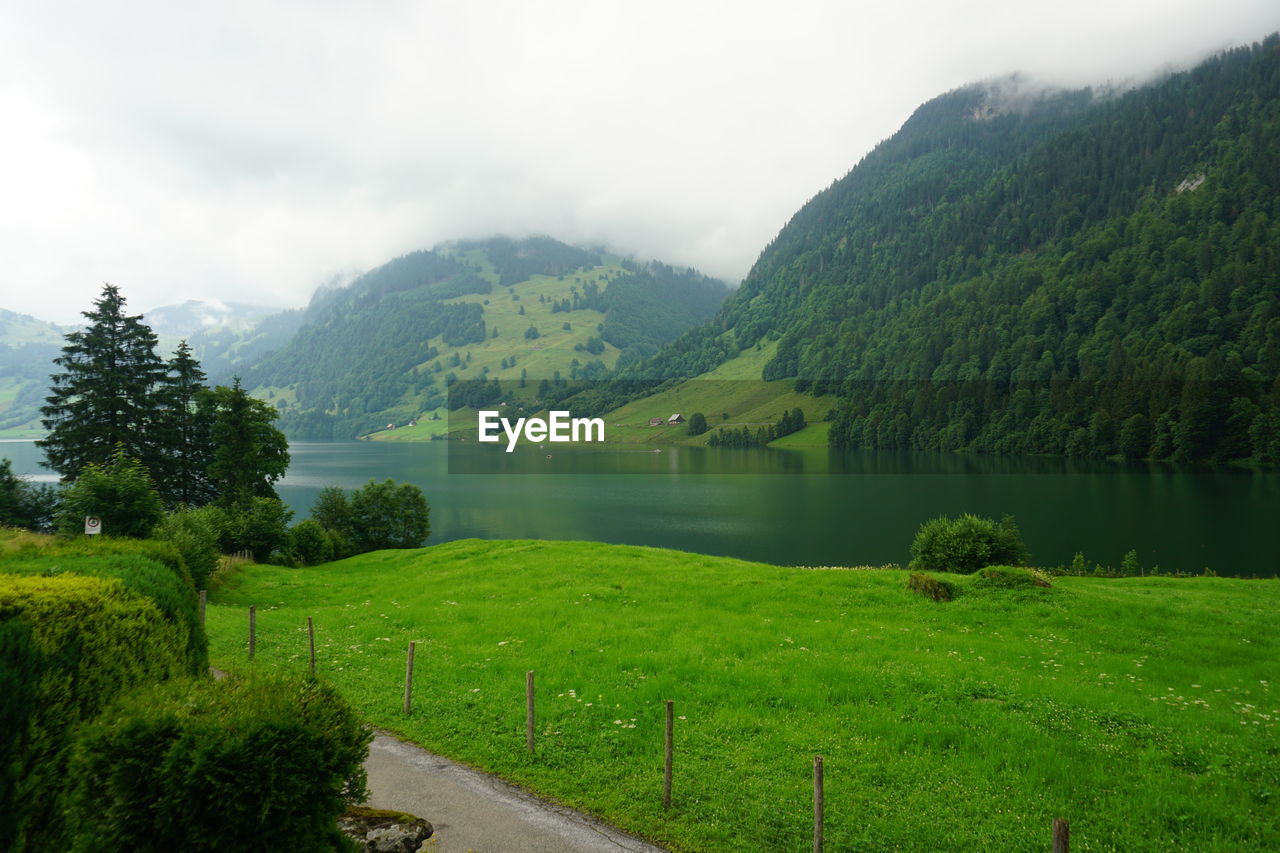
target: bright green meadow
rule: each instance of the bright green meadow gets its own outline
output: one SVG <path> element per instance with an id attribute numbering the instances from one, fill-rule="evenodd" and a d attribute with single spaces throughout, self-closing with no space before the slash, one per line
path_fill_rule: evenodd
<path id="1" fill-rule="evenodd" d="M 1053 589 L 983 589 L 967 577 L 957 600 L 938 604 L 908 590 L 903 570 L 802 570 L 657 549 L 575 542 L 460 540 L 414 551 L 382 551 L 306 570 L 250 564 L 227 576 L 212 594 L 207 618 L 212 661 L 235 672 L 254 666 L 302 671 L 307 665 L 306 616 L 315 619 L 319 668 L 377 725 L 681 851 L 809 850 L 812 843 L 812 761 L 820 753 L 826 768 L 827 850 L 1048 850 L 1052 818 L 1070 819 L 1072 851 L 1280 850 L 1280 698 L 1275 691 L 1280 659 L 1280 583 L 1221 578 L 1055 578 Z M 663 701 L 676 701 L 674 808 L 662 809 Z M 524 672 L 537 677 L 537 752 L 524 750 Z M 417 641 L 413 715 L 401 711 L 406 646 Z M 246 662 L 247 606 L 257 605 L 257 661 Z"/>

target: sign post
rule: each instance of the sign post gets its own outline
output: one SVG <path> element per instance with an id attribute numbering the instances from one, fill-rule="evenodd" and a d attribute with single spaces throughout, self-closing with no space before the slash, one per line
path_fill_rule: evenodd
<path id="1" fill-rule="evenodd" d="M 100 518 L 91 516 L 86 516 L 84 520 L 84 531 L 85 535 L 96 535 L 101 533 L 101 522 Z"/>

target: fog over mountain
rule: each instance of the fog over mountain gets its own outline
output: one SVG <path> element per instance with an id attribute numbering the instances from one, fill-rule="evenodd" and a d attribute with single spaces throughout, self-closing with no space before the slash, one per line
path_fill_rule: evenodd
<path id="1" fill-rule="evenodd" d="M 0 186 L 0 306 L 53 321 L 72 324 L 106 280 L 119 285 L 136 311 L 197 299 L 300 307 L 323 281 L 447 239 L 540 233 L 687 265 L 726 279 L 740 279 L 791 213 L 900 125 L 921 101 L 968 82 L 1016 73 L 1035 85 L 1128 84 L 1194 62 L 1219 49 L 1256 40 L 1280 25 L 1273 0 L 1045 4 L 913 2 L 884 8 L 842 3 L 658 2 L 626 7 L 586 2 L 519 3 L 390 3 L 375 5 L 231 2 L 200 10 L 150 4 L 11 4 L 0 19 Z"/>

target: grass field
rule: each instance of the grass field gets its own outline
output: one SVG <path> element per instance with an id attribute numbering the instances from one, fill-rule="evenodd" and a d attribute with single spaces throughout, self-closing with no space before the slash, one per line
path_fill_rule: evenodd
<path id="1" fill-rule="evenodd" d="M 814 754 L 825 756 L 828 850 L 1046 850 L 1054 816 L 1072 821 L 1072 850 L 1280 850 L 1280 700 L 1274 688 L 1280 667 L 1280 581 L 1058 578 L 1052 590 L 973 590 L 944 605 L 908 592 L 905 572 L 790 569 L 656 549 L 584 543 L 466 540 L 415 551 L 379 552 L 316 568 L 244 567 L 213 592 L 208 614 L 211 654 L 217 666 L 245 670 L 246 607 L 257 605 L 258 667 L 305 669 L 307 615 L 315 618 L 319 666 L 374 723 L 681 850 L 808 850 L 811 843 L 811 768 Z M 675 807 L 661 809 L 663 703 L 676 702 Z M 533 758 L 524 750 L 524 673 L 537 671 L 539 747 Z M 401 715 L 405 648 L 418 642 L 414 714 Z"/>

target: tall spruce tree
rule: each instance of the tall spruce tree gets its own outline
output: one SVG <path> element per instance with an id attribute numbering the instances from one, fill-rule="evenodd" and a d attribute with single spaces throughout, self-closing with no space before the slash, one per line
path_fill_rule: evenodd
<path id="1" fill-rule="evenodd" d="M 164 366 L 156 354 L 157 337 L 141 320 L 141 315 L 128 315 L 118 288 L 106 283 L 92 310 L 82 313 L 89 323 L 84 330 L 68 333 L 61 355 L 53 361 L 62 371 L 51 376 L 52 384 L 41 414 L 48 436 L 39 442 L 49 467 L 59 473 L 65 483 L 74 480 L 86 463 L 106 464 L 119 446 L 126 456 L 138 459 L 151 470 L 157 470 L 158 455 L 156 442 L 151 430 L 155 423 L 157 383 L 164 374 Z"/>
<path id="2" fill-rule="evenodd" d="M 212 453 L 208 471 L 220 504 L 230 507 L 247 507 L 255 497 L 277 498 L 273 484 L 284 475 L 290 461 L 287 438 L 271 424 L 279 414 L 275 408 L 248 395 L 237 376 L 231 389 L 224 386 L 200 393 L 202 406 L 212 414 Z"/>
<path id="3" fill-rule="evenodd" d="M 211 433 L 213 414 L 209 407 L 199 405 L 200 392 L 206 390 L 205 375 L 187 342 L 182 340 L 169 361 L 157 391 L 158 412 L 155 433 L 159 453 L 157 461 L 159 468 L 153 472 L 162 497 L 171 505 L 201 506 L 216 498 L 216 491 L 208 472 L 212 458 Z"/>

